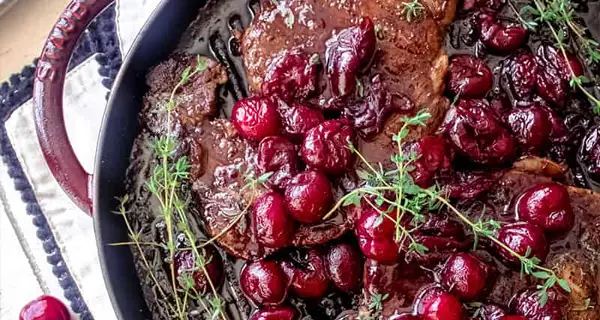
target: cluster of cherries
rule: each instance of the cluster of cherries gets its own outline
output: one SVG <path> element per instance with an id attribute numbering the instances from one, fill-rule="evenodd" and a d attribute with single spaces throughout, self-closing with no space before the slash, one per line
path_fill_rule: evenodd
<path id="1" fill-rule="evenodd" d="M 290 293 L 297 297 L 307 299 L 321 298 L 332 286 L 341 292 L 356 293 L 360 287 L 362 270 L 362 256 L 351 244 L 340 243 L 329 246 L 323 253 L 317 249 L 298 249 L 279 261 L 265 259 L 249 263 L 242 270 L 240 276 L 240 286 L 242 290 L 251 301 L 260 308 L 250 319 L 255 320 L 293 320 L 298 318 L 298 313 L 296 309 L 284 303 Z"/>
<path id="2" fill-rule="evenodd" d="M 314 224 L 320 222 L 333 205 L 334 194 L 329 177 L 341 176 L 354 165 L 354 155 L 347 145 L 358 141 L 353 119 L 342 116 L 336 119 L 326 120 L 323 111 L 337 109 L 344 115 L 343 105 L 356 97 L 357 75 L 365 70 L 373 59 L 376 45 L 374 25 L 370 19 L 362 18 L 358 25 L 342 30 L 327 41 L 325 71 L 329 84 L 331 99 L 319 108 L 312 105 L 307 101 L 319 93 L 320 58 L 318 54 L 308 54 L 299 49 L 284 51 L 270 62 L 259 94 L 253 97 L 240 100 L 233 107 L 231 119 L 240 136 L 258 145 L 258 168 L 261 174 L 271 174 L 268 182 L 273 191 L 262 194 L 253 204 L 253 215 L 256 239 L 261 245 L 272 248 L 281 248 L 290 244 L 297 224 Z M 369 125 L 362 123 L 362 132 L 369 134 L 377 130 L 369 129 L 380 124 L 377 120 Z M 382 115 L 379 110 L 373 114 Z"/>
<path id="3" fill-rule="evenodd" d="M 296 49 L 284 52 L 273 61 L 269 67 L 259 96 L 240 100 L 233 109 L 232 121 L 241 136 L 258 144 L 258 162 L 261 173 L 272 172 L 269 182 L 273 190 L 262 195 L 252 207 L 257 239 L 263 246 L 280 249 L 290 243 L 296 223 L 313 224 L 320 221 L 333 204 L 333 192 L 328 177 L 339 176 L 352 167 L 354 160 L 347 142 L 355 143 L 357 135 L 366 138 L 379 131 L 386 113 L 403 106 L 393 106 L 380 88 L 381 77 L 374 77 L 367 98 L 356 101 L 357 76 L 367 68 L 375 51 L 374 27 L 371 21 L 365 18 L 356 26 L 341 31 L 328 41 L 325 65 L 332 97 L 321 109 L 342 110 L 340 119 L 326 120 L 320 109 L 305 102 L 318 91 L 319 58 Z M 437 135 L 425 137 L 410 144 L 407 149 L 422 155 L 414 164 L 413 179 L 420 187 L 429 187 L 439 178 L 450 177 L 450 194 L 457 197 L 472 197 L 478 194 L 466 192 L 480 176 L 454 172 L 452 165 L 458 155 L 477 165 L 498 166 L 510 163 L 519 153 L 538 154 L 551 142 L 563 141 L 567 131 L 562 119 L 548 105 L 559 105 L 564 102 L 571 71 L 581 75 L 581 65 L 573 56 L 566 62 L 554 48 L 542 44 L 536 55 L 519 51 L 508 57 L 502 64 L 513 103 L 498 99 L 489 102 L 485 99 L 493 85 L 493 74 L 484 61 L 469 55 L 457 55 L 451 59 L 447 77 L 447 91 L 460 98 L 448 113 Z M 249 263 L 240 274 L 241 289 L 260 309 L 252 319 L 293 319 L 297 311 L 284 304 L 288 291 L 301 298 L 321 297 L 332 283 L 344 292 L 359 285 L 356 280 L 345 286 L 333 277 L 329 258 L 324 259 L 315 249 L 309 249 L 303 264 L 286 261 L 261 260 Z M 567 189 L 560 184 L 548 183 L 532 187 L 517 197 L 513 206 L 517 222 L 504 224 L 496 234 L 497 239 L 518 254 L 545 260 L 549 250 L 547 237 L 568 232 L 575 222 Z M 393 319 L 462 319 L 465 313 L 460 301 L 481 298 L 490 279 L 490 266 L 472 253 L 457 253 L 448 259 L 441 273 L 441 284 L 424 290 L 415 301 L 415 313 L 397 316 Z M 395 223 L 389 219 L 381 219 L 377 210 L 362 210 L 355 229 L 361 251 L 367 257 L 384 264 L 394 264 L 403 250 L 394 240 Z M 491 52 L 512 53 L 527 41 L 527 31 L 521 27 L 498 20 L 490 10 L 477 13 L 480 40 Z M 515 295 L 510 310 L 519 315 L 508 315 L 498 307 L 483 319 L 535 319 L 541 315 L 553 319 L 562 319 L 555 293 L 542 308 L 534 291 L 528 290 Z M 509 264 L 517 265 L 521 262 L 499 245 L 495 251 Z M 349 245 L 342 256 L 354 266 L 362 259 Z M 451 222 L 439 230 L 458 230 L 454 234 L 464 234 L 460 226 L 454 229 Z M 457 249 L 460 241 L 449 236 L 448 241 L 456 241 Z M 359 268 L 347 272 L 361 274 Z M 366 118 L 355 116 L 366 113 Z"/>
<path id="4" fill-rule="evenodd" d="M 513 251 L 522 256 L 536 257 L 543 262 L 548 254 L 549 246 L 547 238 L 570 231 L 574 223 L 574 216 L 567 189 L 562 185 L 554 183 L 544 183 L 529 188 L 516 197 L 513 207 L 518 222 L 503 225 L 497 232 L 495 237 Z M 471 301 L 483 298 L 491 280 L 492 266 L 473 253 L 456 253 L 447 260 L 440 273 L 440 285 L 424 289 L 417 299 L 415 305 L 415 315 L 404 315 L 392 319 L 453 320 L 463 319 L 465 312 L 460 301 Z M 542 306 L 539 301 L 539 297 L 535 289 L 528 289 L 516 294 L 511 301 L 510 308 L 517 316 L 510 316 L 500 307 L 492 305 L 484 306 L 480 312 L 481 320 L 534 319 L 563 320 L 559 294 L 555 289 L 549 290 L 549 301 Z M 518 268 L 520 264 L 519 259 L 500 246 L 494 246 L 494 251 L 508 264 Z"/>

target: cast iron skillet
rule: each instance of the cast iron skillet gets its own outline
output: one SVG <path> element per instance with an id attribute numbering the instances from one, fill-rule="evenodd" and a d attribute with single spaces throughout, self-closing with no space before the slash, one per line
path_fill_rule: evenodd
<path id="1" fill-rule="evenodd" d="M 221 25 L 230 25 L 231 12 L 247 6 L 246 1 L 240 0 L 229 1 L 223 0 L 212 1 L 202 0 L 163 0 L 139 34 L 131 50 L 125 59 L 112 90 L 104 118 L 96 156 L 95 170 L 92 174 L 85 172 L 78 160 L 69 142 L 64 124 L 62 105 L 62 93 L 68 61 L 78 39 L 90 21 L 110 4 L 113 0 L 72 0 L 51 31 L 38 63 L 34 85 L 35 123 L 39 141 L 48 166 L 63 189 L 80 208 L 93 215 L 100 261 L 109 295 L 118 318 L 123 320 L 150 319 L 134 267 L 130 248 L 110 246 L 106 244 L 127 241 L 127 234 L 122 217 L 113 213 L 118 205 L 117 199 L 126 193 L 124 181 L 133 142 L 139 132 L 138 115 L 142 105 L 142 98 L 146 91 L 145 76 L 149 68 L 164 60 L 177 46 L 188 25 L 193 21 L 209 2 L 219 3 L 219 10 L 205 12 L 212 18 L 201 27 L 212 32 Z M 232 75 L 232 61 L 213 47 L 208 49 L 225 65 Z M 235 99 L 244 94 L 241 85 L 235 84 L 231 91 Z M 245 24 L 249 23 L 250 17 L 248 10 L 240 19 Z M 195 38 L 199 34 L 189 34 L 185 37 Z M 222 9 L 230 4 L 232 8 Z M 211 52 L 194 52 L 207 54 Z"/>

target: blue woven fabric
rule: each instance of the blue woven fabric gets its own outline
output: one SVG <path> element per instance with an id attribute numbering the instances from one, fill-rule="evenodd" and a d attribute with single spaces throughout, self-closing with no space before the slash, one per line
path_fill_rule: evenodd
<path id="1" fill-rule="evenodd" d="M 21 193 L 21 199 L 26 205 L 26 210 L 37 230 L 37 237 L 43 243 L 43 247 L 47 255 L 47 261 L 52 267 L 52 271 L 64 292 L 64 296 L 69 300 L 71 309 L 83 320 L 91 320 L 93 317 L 81 295 L 63 258 L 61 252 L 38 203 L 32 188 L 18 160 L 7 134 L 5 123 L 12 113 L 32 97 L 33 83 L 36 61 L 29 66 L 25 66 L 20 73 L 12 75 L 7 82 L 0 84 L 0 154 L 8 169 L 8 174 L 14 180 L 15 188 Z M 99 72 L 104 86 L 110 89 L 121 65 L 121 57 L 116 29 L 115 14 L 115 8 L 114 4 L 93 21 L 79 41 L 76 49 L 70 61 L 69 68 L 77 66 L 92 55 L 97 54 L 97 60 L 100 65 Z"/>

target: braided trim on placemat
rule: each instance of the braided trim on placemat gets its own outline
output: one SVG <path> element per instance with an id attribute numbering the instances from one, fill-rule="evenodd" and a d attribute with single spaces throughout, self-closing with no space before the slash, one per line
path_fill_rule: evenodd
<path id="1" fill-rule="evenodd" d="M 8 174 L 14 180 L 15 188 L 21 193 L 21 199 L 26 205 L 26 210 L 37 229 L 36 235 L 43 243 L 43 248 L 47 255 L 47 261 L 52 267 L 52 272 L 57 278 L 66 298 L 70 303 L 71 309 L 83 320 L 94 320 L 66 264 L 53 234 L 48 225 L 48 221 L 44 215 L 38 203 L 32 188 L 19 162 L 14 149 L 11 144 L 4 125 L 12 113 L 24 103 L 32 98 L 33 83 L 37 59 L 32 65 L 24 67 L 20 73 L 12 75 L 7 82 L 0 84 L 0 154 L 8 169 Z M 95 53 L 97 54 L 97 60 L 100 65 L 99 74 L 103 77 L 102 84 L 110 90 L 121 64 L 121 58 L 116 31 L 115 14 L 115 4 L 108 8 L 92 22 L 80 40 L 69 63 L 69 70 L 78 65 Z"/>

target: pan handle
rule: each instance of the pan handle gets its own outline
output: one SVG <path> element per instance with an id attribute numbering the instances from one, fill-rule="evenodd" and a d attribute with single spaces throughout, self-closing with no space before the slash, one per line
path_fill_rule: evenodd
<path id="1" fill-rule="evenodd" d="M 77 205 L 89 215 L 92 211 L 92 202 L 90 193 L 92 180 L 92 175 L 86 172 L 78 160 L 68 139 L 63 114 L 63 92 L 68 63 L 77 42 L 89 23 L 114 0 L 71 0 L 50 33 L 45 43 L 37 65 L 34 82 L 33 97 L 35 112 L 34 116 L 37 135 L 45 159 L 53 175 L 62 188 Z"/>

